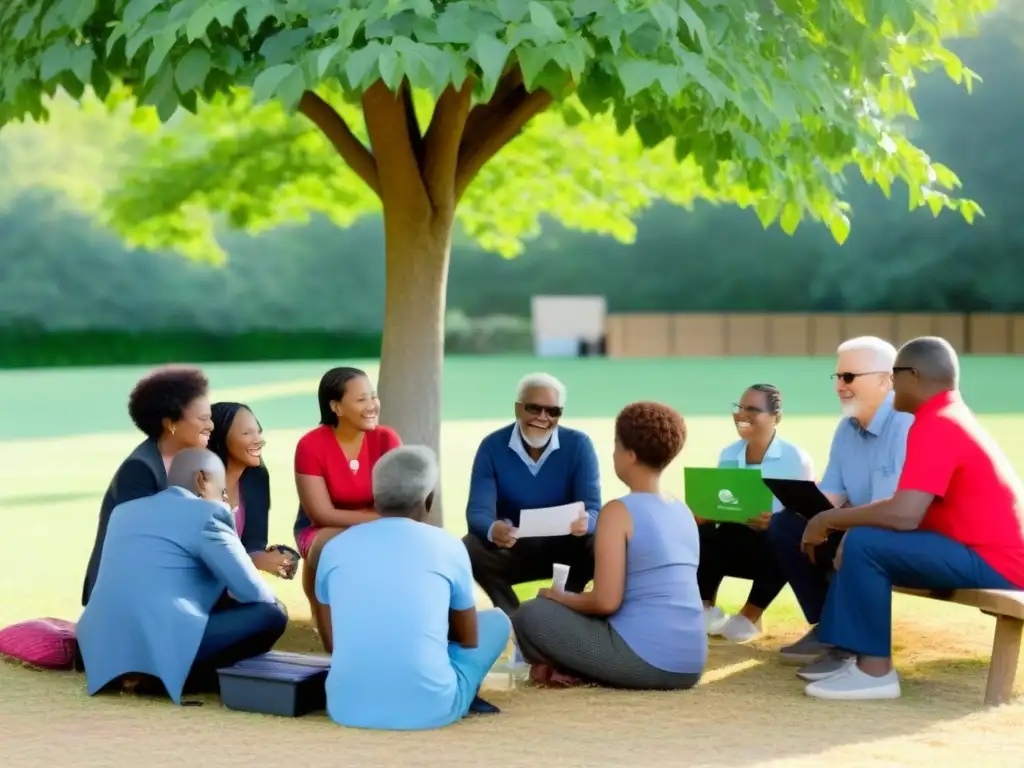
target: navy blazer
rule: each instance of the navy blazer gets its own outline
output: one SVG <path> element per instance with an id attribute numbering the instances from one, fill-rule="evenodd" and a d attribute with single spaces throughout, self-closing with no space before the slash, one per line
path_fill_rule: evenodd
<path id="1" fill-rule="evenodd" d="M 246 467 L 239 480 L 239 491 L 245 513 L 244 527 L 241 538 L 244 548 L 249 553 L 265 551 L 268 543 L 269 516 L 271 503 L 269 473 L 265 465 L 261 463 L 258 467 Z"/>
<path id="2" fill-rule="evenodd" d="M 87 605 L 97 578 L 103 546 L 111 513 L 115 507 L 125 502 L 154 495 L 166 489 L 168 484 L 165 466 L 155 439 L 148 438 L 136 447 L 118 468 L 102 500 L 96 536 L 83 584 L 82 603 L 83 607 Z"/>

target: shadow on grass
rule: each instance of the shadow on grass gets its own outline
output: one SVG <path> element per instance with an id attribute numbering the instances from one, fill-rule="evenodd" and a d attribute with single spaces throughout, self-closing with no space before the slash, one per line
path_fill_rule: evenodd
<path id="1" fill-rule="evenodd" d="M 98 498 L 96 491 L 88 492 L 75 492 L 40 494 L 5 497 L 0 497 L 0 509 L 20 507 L 37 507 L 51 504 L 70 503 Z"/>

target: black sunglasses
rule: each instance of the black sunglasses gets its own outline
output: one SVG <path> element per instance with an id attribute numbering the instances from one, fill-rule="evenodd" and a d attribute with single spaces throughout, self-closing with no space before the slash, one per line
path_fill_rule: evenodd
<path id="1" fill-rule="evenodd" d="M 869 371 L 867 372 L 854 373 L 852 372 L 840 372 L 831 374 L 830 378 L 833 380 L 841 380 L 848 385 L 853 383 L 857 378 L 868 375 L 885 374 L 891 373 L 888 371 Z"/>
<path id="2" fill-rule="evenodd" d="M 893 371 L 893 375 L 902 372 L 907 372 L 916 373 L 916 368 L 907 366 L 894 366 Z"/>
<path id="3" fill-rule="evenodd" d="M 535 415 L 539 415 L 545 412 L 551 419 L 557 419 L 561 417 L 564 409 L 560 406 L 546 406 L 533 403 L 522 403 L 524 409 L 528 414 Z"/>

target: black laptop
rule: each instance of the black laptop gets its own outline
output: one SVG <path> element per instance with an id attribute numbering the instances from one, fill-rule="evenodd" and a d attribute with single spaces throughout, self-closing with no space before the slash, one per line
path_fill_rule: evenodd
<path id="1" fill-rule="evenodd" d="M 763 478 L 764 483 L 783 506 L 787 509 L 797 513 L 809 520 L 819 513 L 833 508 L 832 504 L 819 489 L 814 481 L 806 480 Z"/>

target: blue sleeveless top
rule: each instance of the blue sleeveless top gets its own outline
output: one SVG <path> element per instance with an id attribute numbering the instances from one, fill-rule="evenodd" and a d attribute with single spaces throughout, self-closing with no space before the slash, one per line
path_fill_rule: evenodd
<path id="1" fill-rule="evenodd" d="M 627 508 L 632 518 L 634 533 L 627 543 L 625 592 L 619 610 L 609 618 L 611 625 L 639 657 L 656 668 L 673 673 L 702 673 L 707 659 L 707 639 L 703 619 L 703 607 L 697 583 L 697 570 L 699 562 L 699 537 L 696 523 L 688 507 L 680 501 L 650 493 L 632 493 L 619 499 Z"/>

